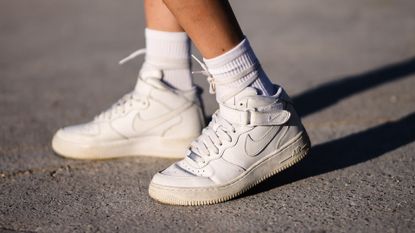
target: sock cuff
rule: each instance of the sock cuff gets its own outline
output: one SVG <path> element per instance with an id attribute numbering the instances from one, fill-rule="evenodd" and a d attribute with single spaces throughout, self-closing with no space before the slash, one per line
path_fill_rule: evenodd
<path id="1" fill-rule="evenodd" d="M 181 90 L 190 90 L 192 87 L 192 79 L 190 69 L 190 40 L 185 32 L 173 32 L 161 31 L 147 28 L 145 29 L 146 53 L 145 61 L 142 67 L 142 71 L 149 70 L 161 70 L 163 75 L 162 75 L 161 80 L 173 88 Z"/>
<path id="2" fill-rule="evenodd" d="M 146 63 L 150 63 L 154 66 L 162 68 L 188 68 L 190 65 L 190 40 L 185 32 L 171 32 L 161 31 L 145 28 L 146 50 Z"/>
<path id="3" fill-rule="evenodd" d="M 258 94 L 265 95 L 269 95 L 274 91 L 274 86 L 260 66 L 259 61 L 249 43 L 248 39 L 245 37 L 238 45 L 223 54 L 211 59 L 203 59 L 206 65 L 210 74 L 215 78 L 216 94 L 217 100 L 221 101 L 228 98 L 246 87 L 254 87 L 257 91 Z"/>
<path id="4" fill-rule="evenodd" d="M 252 68 L 256 64 L 259 62 L 252 48 L 251 47 L 247 38 L 246 38 L 236 46 L 230 50 L 223 54 L 211 59 L 203 59 L 207 67 L 209 72 L 216 78 L 218 78 L 224 81 L 228 79 L 233 79 L 234 76 L 240 74 L 248 69 Z M 251 72 L 256 74 L 256 71 Z"/>
<path id="5" fill-rule="evenodd" d="M 203 59 L 207 66 L 212 68 L 216 67 L 220 67 L 225 65 L 233 61 L 243 55 L 252 62 L 256 62 L 258 60 L 257 59 L 253 51 L 247 38 L 245 37 L 240 43 L 230 50 L 221 55 L 218 56 L 210 59 L 203 58 Z"/>
<path id="6" fill-rule="evenodd" d="M 189 39 L 186 32 L 172 32 L 162 31 L 146 28 L 145 29 L 145 37 L 151 39 L 161 40 L 168 41 L 187 42 Z"/>

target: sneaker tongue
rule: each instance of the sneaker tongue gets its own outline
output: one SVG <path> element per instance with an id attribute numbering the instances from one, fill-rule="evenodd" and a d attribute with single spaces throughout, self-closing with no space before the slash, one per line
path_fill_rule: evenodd
<path id="1" fill-rule="evenodd" d="M 147 62 L 144 62 L 140 71 L 139 72 L 139 76 L 143 79 L 145 80 L 149 78 L 157 79 L 161 80 L 163 76 L 163 74 L 162 69 Z"/>
<path id="2" fill-rule="evenodd" d="M 140 72 L 140 76 L 143 80 L 152 79 L 161 80 L 163 76 L 163 72 L 160 70 L 143 70 L 141 71 Z"/>
<path id="3" fill-rule="evenodd" d="M 161 81 L 163 74 L 161 70 L 150 70 L 142 69 L 139 74 L 136 85 L 134 91 L 140 93 L 144 91 L 145 93 L 147 88 L 148 90 L 150 86 L 159 88 L 160 89 L 164 89 L 164 87 Z"/>

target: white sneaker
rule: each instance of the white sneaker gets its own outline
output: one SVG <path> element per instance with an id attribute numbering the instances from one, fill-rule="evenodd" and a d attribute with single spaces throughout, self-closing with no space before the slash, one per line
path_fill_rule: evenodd
<path id="1" fill-rule="evenodd" d="M 239 195 L 265 179 L 291 166 L 303 158 L 307 153 L 310 147 L 310 142 L 306 132 L 286 93 L 280 88 L 277 94 L 271 97 L 257 96 L 254 88 L 249 87 L 224 103 L 220 103 L 220 108 L 213 116 L 212 122 L 202 131 L 202 135 L 193 142 L 187 153 L 187 157 L 155 175 L 152 180 L 149 187 L 149 193 L 151 197 L 163 203 L 179 205 L 197 205 L 212 204 L 226 201 Z"/>
<path id="2" fill-rule="evenodd" d="M 129 156 L 152 156 L 174 158 L 182 158 L 190 143 L 197 137 L 204 126 L 204 119 L 196 88 L 189 91 L 181 91 L 170 88 L 161 81 L 162 72 L 158 71 L 153 72 L 142 72 L 138 80 L 135 90 L 122 98 L 108 110 L 95 117 L 94 121 L 84 124 L 71 126 L 58 130 L 52 141 L 52 146 L 55 152 L 65 157 L 80 159 L 99 159 Z"/>

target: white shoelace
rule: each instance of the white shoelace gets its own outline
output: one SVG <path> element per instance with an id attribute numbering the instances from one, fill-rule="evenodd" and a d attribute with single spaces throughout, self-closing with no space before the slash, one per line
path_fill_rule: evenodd
<path id="1" fill-rule="evenodd" d="M 207 76 L 207 80 L 209 84 L 209 93 L 211 94 L 215 94 L 215 88 L 216 90 L 215 84 L 215 80 L 211 73 L 208 70 L 207 66 L 194 55 L 192 53 L 192 58 L 200 65 L 203 70 L 199 71 L 192 71 L 192 74 L 201 74 L 205 76 Z"/>
<path id="2" fill-rule="evenodd" d="M 133 92 L 129 92 L 131 93 L 126 94 L 108 109 L 101 113 L 94 118 L 97 120 L 110 120 L 119 115 L 124 114 L 130 110 L 131 109 L 141 109 L 147 106 L 148 102 L 145 97 L 139 96 L 135 93 Z"/>
<path id="3" fill-rule="evenodd" d="M 145 98 L 141 97 L 143 96 L 138 96 L 134 91 L 125 95 L 121 98 L 114 104 L 108 109 L 104 111 L 95 117 L 95 120 L 110 120 L 114 117 L 121 115 L 119 114 L 124 114 L 129 110 L 132 108 L 141 107 L 145 107 L 148 103 Z M 119 61 L 119 65 L 120 65 L 124 64 L 137 57 L 146 53 L 146 49 L 140 49 L 135 51 L 126 57 Z"/>
<path id="4" fill-rule="evenodd" d="M 199 59 L 194 55 L 192 53 L 192 58 L 200 65 L 203 70 L 199 71 L 192 71 L 192 74 L 201 74 L 205 76 L 207 76 L 207 80 L 209 84 L 209 93 L 214 94 L 215 94 L 215 85 L 216 81 L 213 76 L 209 73 L 207 66 Z M 146 49 L 144 48 L 142 49 L 140 49 L 133 52 L 131 54 L 119 61 L 119 64 L 122 65 L 132 60 L 141 55 L 143 55 L 146 53 Z"/>
<path id="5" fill-rule="evenodd" d="M 212 116 L 212 120 L 207 127 L 203 130 L 201 135 L 195 140 L 191 144 L 191 150 L 193 151 L 201 157 L 208 157 L 213 153 L 214 155 L 218 155 L 220 146 L 221 148 L 224 143 L 228 143 L 232 142 L 232 136 L 236 131 L 232 124 L 227 121 L 223 118 L 217 112 Z"/>
<path id="6" fill-rule="evenodd" d="M 243 71 L 233 77 L 225 79 L 218 79 L 214 78 L 212 74 L 208 71 L 208 67 L 201 61 L 195 56 L 192 53 L 192 58 L 197 61 L 197 63 L 201 66 L 203 70 L 199 71 L 194 71 L 191 73 L 196 74 L 201 74 L 207 76 L 207 80 L 209 83 L 209 93 L 211 94 L 215 94 L 216 92 L 216 86 L 219 85 L 226 85 L 230 83 L 232 83 L 238 80 L 259 69 L 260 69 L 260 64 L 256 63 L 252 65 Z M 227 95 L 220 97 L 223 99 L 227 99 L 235 95 L 253 83 L 257 78 L 257 76 L 251 76 L 251 78 L 247 80 L 246 80 L 237 88 L 231 92 L 227 93 Z"/>
<path id="7" fill-rule="evenodd" d="M 126 57 L 119 61 L 119 65 L 122 65 L 130 61 L 131 60 L 132 60 L 141 55 L 144 55 L 146 53 L 146 49 L 144 48 L 140 49 L 139 49 L 135 51 Z"/>

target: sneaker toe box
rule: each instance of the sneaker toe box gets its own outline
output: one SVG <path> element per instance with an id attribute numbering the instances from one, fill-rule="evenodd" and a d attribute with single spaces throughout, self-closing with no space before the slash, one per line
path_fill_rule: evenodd
<path id="1" fill-rule="evenodd" d="M 162 171 L 155 174 L 151 182 L 154 185 L 169 187 L 184 188 L 194 188 L 211 186 L 216 184 L 208 177 L 198 176 L 191 173 L 176 165 L 178 164 L 174 164 Z"/>

